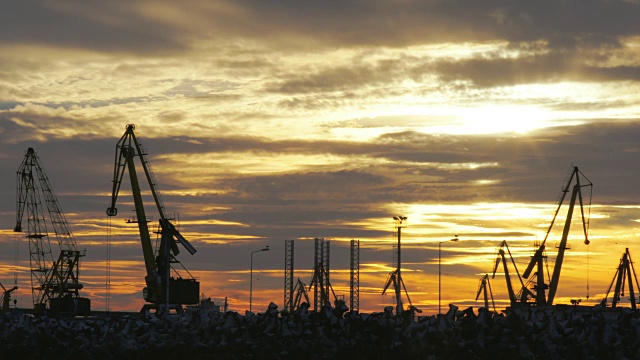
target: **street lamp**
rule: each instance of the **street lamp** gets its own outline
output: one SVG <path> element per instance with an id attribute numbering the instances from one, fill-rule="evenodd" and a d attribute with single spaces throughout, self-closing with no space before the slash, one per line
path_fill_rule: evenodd
<path id="1" fill-rule="evenodd" d="M 440 242 L 438 244 L 438 248 L 439 248 L 438 252 L 439 256 L 438 267 L 438 314 L 441 314 L 441 247 L 442 243 L 451 242 L 459 242 L 458 235 L 455 235 L 455 237 L 449 240 Z"/>
<path id="2" fill-rule="evenodd" d="M 252 309 L 252 284 L 253 260 L 253 254 L 258 252 L 269 251 L 269 246 L 266 246 L 265 248 L 251 252 L 250 277 L 250 308 L 249 310 L 251 313 Z"/>
<path id="3" fill-rule="evenodd" d="M 406 224 L 407 216 L 395 216 L 393 217 L 395 225 L 394 225 L 397 229 L 397 258 L 396 281 L 395 287 L 396 305 L 396 314 L 399 315 L 402 313 L 403 309 L 401 298 L 401 288 L 402 284 L 401 269 L 402 264 L 401 255 L 401 228 L 407 227 L 407 222 Z"/>

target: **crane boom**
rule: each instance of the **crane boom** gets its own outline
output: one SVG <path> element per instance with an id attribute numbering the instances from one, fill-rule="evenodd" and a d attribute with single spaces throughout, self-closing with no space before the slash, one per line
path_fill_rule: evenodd
<path id="1" fill-rule="evenodd" d="M 146 306 L 158 309 L 162 306 L 167 309 L 175 307 L 179 312 L 182 304 L 197 304 L 199 300 L 199 283 L 192 277 L 184 280 L 180 275 L 177 279 L 171 276 L 172 264 L 180 262 L 175 258 L 180 253 L 177 243 L 183 245 L 191 255 L 195 254 L 196 250 L 180 233 L 165 215 L 164 208 L 156 183 L 144 150 L 134 133 L 135 125 L 128 124 L 125 133 L 116 144 L 116 150 L 111 203 L 106 212 L 108 216 L 114 216 L 118 213 L 116 204 L 125 170 L 128 170 L 137 219 L 135 221 L 138 225 L 146 270 L 145 282 L 147 286 L 143 292 L 144 299 L 153 305 Z M 154 252 L 134 160 L 136 156 L 140 158 L 148 184 L 160 217 L 159 226 L 161 235 L 159 248 Z"/>

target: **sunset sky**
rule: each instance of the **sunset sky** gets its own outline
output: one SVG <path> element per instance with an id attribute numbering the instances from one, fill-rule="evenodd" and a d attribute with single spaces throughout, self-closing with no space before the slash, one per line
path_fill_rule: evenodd
<path id="1" fill-rule="evenodd" d="M 137 228 L 124 221 L 134 213 L 127 173 L 118 202 L 119 215 L 109 221 L 105 213 L 110 201 L 116 143 L 130 123 L 146 148 L 168 213 L 179 214 L 181 233 L 197 248 L 197 254 L 180 253 L 183 264 L 201 281 L 201 292 L 217 301 L 227 296 L 231 310 L 248 310 L 250 253 L 269 244 L 271 251 L 254 254 L 253 308 L 262 311 L 270 301 L 283 306 L 284 239 L 296 239 L 295 276 L 309 284 L 313 262 L 313 237 L 331 240 L 331 277 L 334 290 L 348 298 L 349 240 L 361 240 L 361 311 L 379 311 L 395 302 L 392 294 L 380 295 L 388 273 L 393 270 L 394 215 L 408 216 L 408 227 L 403 230 L 403 276 L 414 304 L 428 315 L 438 311 L 438 243 L 442 243 L 442 303 L 479 307 L 475 299 L 479 278 L 493 270 L 497 246 L 506 239 L 522 272 L 534 248 L 533 242 L 544 238 L 571 167 L 576 165 L 593 184 L 588 246 L 584 245 L 578 217 L 574 222 L 555 303 L 578 299 L 590 305 L 602 300 L 626 247 L 634 258 L 640 258 L 640 25 L 640 1 L 375 1 L 47 1 L 28 0 L 4 3 L 0 24 L 0 283 L 11 286 L 18 273 L 18 306 L 31 307 L 28 246 L 24 235 L 12 232 L 16 222 L 16 172 L 29 146 L 37 151 L 81 249 L 85 250 L 80 277 L 94 310 L 105 310 L 106 237 L 112 228 L 110 310 L 140 310 L 145 271 Z M 553 265 L 566 211 L 564 206 L 548 242 L 549 267 Z M 499 271 L 491 283 L 498 308 L 508 304 L 504 278 Z M 159 218 L 147 195 L 147 216 Z M 447 242 L 457 234 L 460 242 Z"/>

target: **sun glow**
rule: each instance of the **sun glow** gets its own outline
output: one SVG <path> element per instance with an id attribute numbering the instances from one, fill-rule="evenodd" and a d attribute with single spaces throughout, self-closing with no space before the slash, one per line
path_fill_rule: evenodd
<path id="1" fill-rule="evenodd" d="M 441 127 L 441 131 L 451 134 L 480 134 L 511 133 L 524 134 L 531 131 L 550 126 L 550 121 L 551 115 L 542 109 L 536 107 L 524 106 L 506 105 L 504 106 L 488 106 L 476 108 L 463 109 L 459 110 L 459 116 L 460 122 L 445 127 Z"/>

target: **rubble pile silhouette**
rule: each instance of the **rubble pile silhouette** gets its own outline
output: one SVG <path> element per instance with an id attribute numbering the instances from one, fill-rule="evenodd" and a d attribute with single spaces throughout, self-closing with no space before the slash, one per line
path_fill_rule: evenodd
<path id="1" fill-rule="evenodd" d="M 640 358 L 640 321 L 638 312 L 626 308 L 612 313 L 596 307 L 576 312 L 573 307 L 557 307 L 552 310 L 527 309 L 518 313 L 494 314 L 481 307 L 476 313 L 472 308 L 462 310 L 451 304 L 448 313 L 435 316 L 414 317 L 410 314 L 395 317 L 390 306 L 380 313 L 354 314 L 327 306 L 320 312 L 308 312 L 308 305 L 293 313 L 278 310 L 272 302 L 265 313 L 241 315 L 235 312 L 216 312 L 209 309 L 199 309 L 179 314 L 147 314 L 120 316 L 76 318 L 52 317 L 36 317 L 20 314 L 0 313 L 0 348 L 13 358 L 65 359 L 129 359 L 154 356 L 165 358 L 172 356 L 219 359 L 434 359 L 611 359 Z"/>

